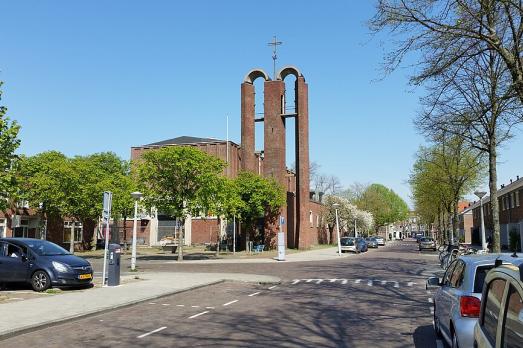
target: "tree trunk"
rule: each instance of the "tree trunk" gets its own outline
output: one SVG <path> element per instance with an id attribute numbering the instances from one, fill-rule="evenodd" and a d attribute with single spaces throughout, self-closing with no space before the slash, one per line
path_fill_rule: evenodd
<path id="1" fill-rule="evenodd" d="M 75 221 L 73 220 L 72 222 L 70 234 L 70 247 L 69 252 L 72 254 L 74 254 L 74 239 L 75 225 Z"/>
<path id="2" fill-rule="evenodd" d="M 493 241 L 492 245 L 493 249 L 493 252 L 498 253 L 500 252 L 500 235 L 499 212 L 499 205 L 497 191 L 497 158 L 496 141 L 495 137 L 491 137 L 491 142 L 489 148 L 489 185 L 490 195 L 491 213 L 493 232 Z"/>
<path id="3" fill-rule="evenodd" d="M 217 258 L 219 255 L 220 242 L 221 230 L 221 219 L 219 216 L 217 219 L 218 224 L 217 235 L 217 239 L 216 256 Z"/>
<path id="4" fill-rule="evenodd" d="M 182 219 L 181 224 L 179 231 L 178 238 L 178 256 L 177 260 L 179 261 L 183 261 L 183 237 L 185 225 L 185 219 L 186 218 Z"/>
<path id="5" fill-rule="evenodd" d="M 453 238 L 457 237 L 459 242 L 458 223 L 458 201 L 455 201 L 453 205 L 452 227 L 453 234 Z"/>
<path id="6" fill-rule="evenodd" d="M 127 237 L 126 224 L 127 218 L 126 213 L 123 217 L 123 228 L 124 248 L 124 252 L 128 251 L 127 250 Z"/>

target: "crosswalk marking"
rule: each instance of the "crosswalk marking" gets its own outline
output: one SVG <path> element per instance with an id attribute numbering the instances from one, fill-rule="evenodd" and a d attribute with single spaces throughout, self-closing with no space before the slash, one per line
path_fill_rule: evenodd
<path id="1" fill-rule="evenodd" d="M 309 279 L 294 279 L 291 283 L 291 285 L 295 285 L 301 283 L 315 284 L 319 285 L 323 283 L 330 284 L 339 284 L 346 285 L 349 281 L 353 281 L 357 285 L 364 283 L 368 286 L 373 286 L 379 284 L 382 286 L 391 286 L 395 288 L 400 288 L 400 282 L 393 280 L 366 279 L 354 279 L 354 280 L 342 278 L 331 278 L 325 279 L 311 278 Z M 417 283 L 411 281 L 406 283 L 407 284 L 403 286 L 411 287 Z"/>

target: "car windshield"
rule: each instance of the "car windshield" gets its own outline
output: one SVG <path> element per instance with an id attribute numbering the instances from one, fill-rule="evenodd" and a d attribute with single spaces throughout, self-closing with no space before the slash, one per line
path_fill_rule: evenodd
<path id="1" fill-rule="evenodd" d="M 354 245 L 354 239 L 350 238 L 342 238 L 340 242 L 342 246 L 343 245 L 348 246 Z"/>
<path id="2" fill-rule="evenodd" d="M 434 240 L 431 238 L 422 238 L 421 241 L 424 242 L 431 242 Z"/>
<path id="3" fill-rule="evenodd" d="M 67 250 L 53 243 L 47 241 L 41 240 L 35 240 L 26 243 L 32 251 L 41 256 L 69 255 L 70 254 Z"/>

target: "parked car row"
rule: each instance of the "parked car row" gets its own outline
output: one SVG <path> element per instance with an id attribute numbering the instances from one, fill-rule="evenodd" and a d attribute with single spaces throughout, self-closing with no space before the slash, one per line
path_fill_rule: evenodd
<path id="1" fill-rule="evenodd" d="M 427 279 L 427 289 L 436 289 L 433 297 L 434 313 L 434 324 L 436 335 L 442 338 L 452 347 L 523 347 L 523 258 L 512 256 L 508 254 L 463 255 L 451 263 L 447 268 L 442 279 L 434 277 Z"/>
<path id="2" fill-rule="evenodd" d="M 379 244 L 380 245 L 386 245 L 382 237 L 369 237 L 364 238 L 360 237 L 343 237 L 340 239 L 341 251 L 342 253 L 348 251 L 357 253 L 364 252 L 368 251 L 368 248 L 378 248 Z M 381 244 L 380 243 L 380 238 L 381 238 Z"/>
<path id="3" fill-rule="evenodd" d="M 51 242 L 43 240 L 27 238 L 0 238 L 0 284 L 13 283 L 29 283 L 36 292 L 44 291 L 53 286 L 64 287 L 84 287 L 91 286 L 93 278 L 93 270 L 91 264 L 84 259 L 73 255 L 61 247 Z"/>

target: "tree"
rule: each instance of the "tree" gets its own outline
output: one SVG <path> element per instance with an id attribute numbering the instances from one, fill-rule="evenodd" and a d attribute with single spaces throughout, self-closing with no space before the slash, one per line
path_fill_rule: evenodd
<path id="1" fill-rule="evenodd" d="M 518 98 L 514 96 L 510 81 L 510 74 L 500 57 L 490 50 L 481 54 L 471 58 L 459 69 L 449 69 L 441 74 L 430 87 L 428 96 L 423 99 L 424 111 L 417 120 L 418 128 L 425 134 L 432 137 L 447 133 L 461 138 L 472 147 L 488 156 L 489 176 L 490 205 L 493 224 L 494 250 L 500 251 L 499 206 L 497 192 L 497 166 L 498 148 L 513 136 L 512 129 L 523 122 L 522 105 Z"/>
<path id="2" fill-rule="evenodd" d="M 241 210 L 245 203 L 241 200 L 239 188 L 236 181 L 223 176 L 217 176 L 213 185 L 215 189 L 205 191 L 209 194 L 205 198 L 209 211 L 204 215 L 209 216 L 217 216 L 219 224 L 222 219 L 229 220 L 235 218 L 241 219 Z M 217 244 L 216 253 L 218 256 L 219 250 L 219 246 L 221 239 L 220 233 L 217 233 Z"/>
<path id="3" fill-rule="evenodd" d="M 460 137 L 442 138 L 430 148 L 420 148 L 417 154 L 417 159 L 410 180 L 411 186 L 413 187 L 414 201 L 418 204 L 433 200 L 441 205 L 452 218 L 452 230 L 451 240 L 458 235 L 458 203 L 464 195 L 470 193 L 483 180 L 484 166 L 480 153 L 469 147 Z M 438 215 L 442 213 L 440 208 Z"/>
<path id="4" fill-rule="evenodd" d="M 199 215 L 203 212 L 209 210 L 209 198 L 215 194 L 217 189 L 217 176 L 221 174 L 226 164 L 216 157 L 207 154 L 197 148 L 185 146 L 170 146 L 145 152 L 133 167 L 140 190 L 144 193 L 144 201 L 147 206 L 156 208 L 160 211 L 171 216 L 181 218 L 182 224 L 189 215 Z M 179 233 L 178 260 L 183 260 L 183 243 L 182 234 Z"/>
<path id="5" fill-rule="evenodd" d="M 267 179 L 253 173 L 245 171 L 246 172 L 240 172 L 238 176 L 235 180 L 240 198 L 243 203 L 238 205 L 238 211 L 242 222 L 245 222 L 247 232 L 252 234 L 253 232 L 256 220 L 262 217 L 270 220 L 279 214 L 280 208 L 286 204 L 286 194 L 284 188 L 272 178 Z M 265 235 L 265 244 L 270 245 L 272 240 L 272 236 Z"/>
<path id="6" fill-rule="evenodd" d="M 392 190 L 380 184 L 371 184 L 363 193 L 361 198 L 354 202 L 358 208 L 372 213 L 375 223 L 375 227 L 383 226 L 398 221 L 405 220 L 408 216 L 409 209 L 405 201 Z"/>
<path id="7" fill-rule="evenodd" d="M 102 195 L 104 191 L 113 191 L 113 210 L 115 218 L 124 206 L 129 204 L 131 191 L 133 186 L 126 175 L 126 163 L 119 158 L 113 153 L 104 153 L 68 158 L 60 152 L 50 151 L 41 153 L 31 157 L 21 157 L 18 174 L 22 185 L 21 194 L 23 198 L 29 201 L 30 206 L 38 208 L 42 216 L 52 215 L 71 218 L 83 223 L 96 221 L 101 214 L 102 208 Z M 74 253 L 74 233 L 71 233 L 70 251 Z"/>
<path id="8" fill-rule="evenodd" d="M 367 232 L 373 227 L 374 223 L 373 215 L 369 212 L 358 209 L 355 205 L 345 198 L 333 195 L 327 195 L 324 201 L 325 208 L 323 214 L 323 221 L 327 224 L 329 231 L 329 239 L 331 242 L 334 240 L 333 235 L 334 229 L 336 226 L 336 216 L 335 214 L 337 208 L 338 212 L 338 218 L 340 226 L 340 233 L 344 230 L 348 232 L 355 229 L 356 225 L 360 232 Z M 337 203 L 337 207 L 333 205 Z"/>
<path id="9" fill-rule="evenodd" d="M 7 208 L 7 201 L 12 195 L 16 193 L 15 189 L 16 185 L 14 170 L 14 165 L 17 158 L 15 152 L 20 145 L 20 141 L 18 138 L 18 134 L 20 127 L 15 121 L 12 121 L 6 116 L 7 112 L 7 108 L 0 105 L 0 210 L 3 210 Z M 1 88 L 4 82 L 0 81 L 0 101 L 2 96 L 2 92 Z"/>
<path id="10" fill-rule="evenodd" d="M 447 0 L 377 0 L 375 16 L 370 20 L 370 28 L 375 33 L 386 30 L 397 37 L 396 46 L 387 56 L 385 60 L 388 72 L 395 69 L 410 51 L 419 53 L 419 68 L 412 76 L 412 83 L 419 84 L 436 77 L 451 67 L 460 67 L 470 59 L 483 53 L 487 50 L 496 54 L 503 62 L 511 76 L 511 87 L 523 102 L 523 64 L 521 57 L 523 50 L 522 40 L 523 34 L 523 6 L 520 1 L 504 0 L 461 1 Z"/>

